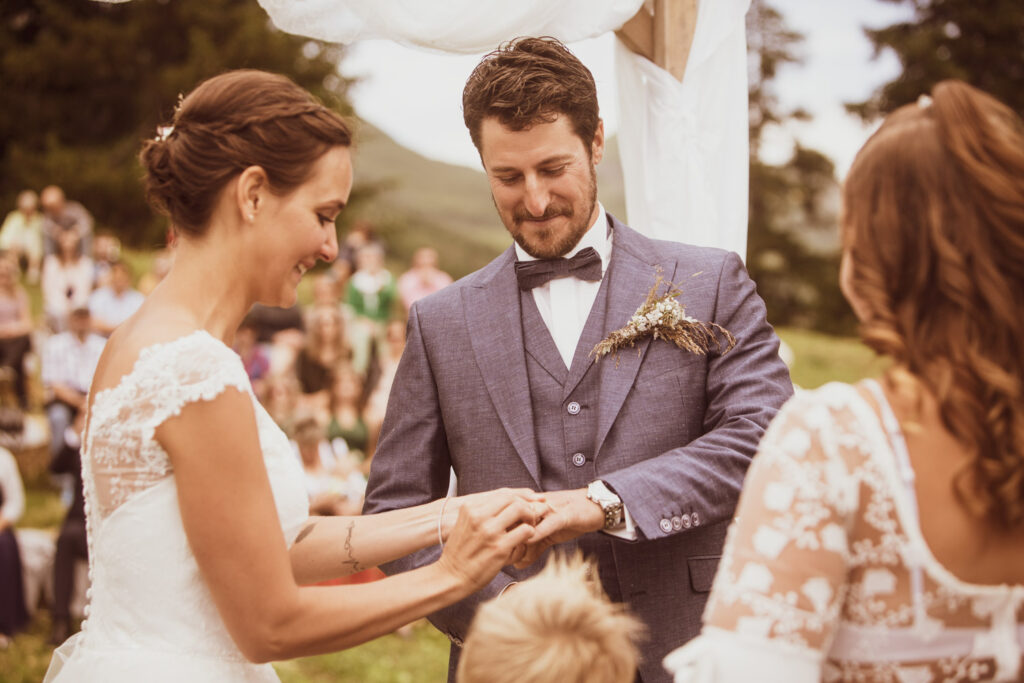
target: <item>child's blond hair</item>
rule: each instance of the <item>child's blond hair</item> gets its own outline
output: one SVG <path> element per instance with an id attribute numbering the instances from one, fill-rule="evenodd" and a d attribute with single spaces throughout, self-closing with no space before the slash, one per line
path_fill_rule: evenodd
<path id="1" fill-rule="evenodd" d="M 536 576 L 514 586 L 480 607 L 465 642 L 457 671 L 457 683 L 631 683 L 635 680 L 638 657 L 635 641 L 643 631 L 642 623 L 626 612 L 624 605 L 612 603 L 602 590 L 593 563 L 584 561 L 578 554 L 571 557 L 553 554 L 544 570 Z"/>

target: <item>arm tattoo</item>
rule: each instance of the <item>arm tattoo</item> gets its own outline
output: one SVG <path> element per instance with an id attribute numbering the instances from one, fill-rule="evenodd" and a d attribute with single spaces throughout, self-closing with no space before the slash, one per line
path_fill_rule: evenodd
<path id="1" fill-rule="evenodd" d="M 346 539 L 344 545 L 344 547 L 349 559 L 344 561 L 343 565 L 351 567 L 352 572 L 360 572 L 363 568 L 354 555 L 354 549 L 352 545 L 352 537 L 355 525 L 354 520 L 349 522 Z"/>
<path id="2" fill-rule="evenodd" d="M 293 544 L 297 544 L 303 540 L 307 536 L 311 533 L 316 525 L 316 522 L 312 522 L 306 526 L 300 531 L 295 540 Z"/>

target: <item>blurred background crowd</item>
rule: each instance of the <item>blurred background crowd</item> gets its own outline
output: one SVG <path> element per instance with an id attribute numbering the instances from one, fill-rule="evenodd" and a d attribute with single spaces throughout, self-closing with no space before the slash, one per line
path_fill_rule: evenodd
<path id="1" fill-rule="evenodd" d="M 53 185 L 39 191 L 23 190 L 0 228 L 0 529 L 0 648 L 24 628 L 39 605 L 48 606 L 52 622 L 51 643 L 63 642 L 85 610 L 87 548 L 79 455 L 88 389 L 107 336 L 135 311 L 173 265 L 173 238 L 165 248 L 145 254 L 123 253 L 117 236 L 96 232 L 89 209 Z M 404 348 L 406 318 L 410 304 L 452 282 L 452 277 L 438 267 L 438 251 L 426 245 L 415 250 L 407 269 L 397 277 L 386 266 L 387 248 L 368 222 L 358 221 L 346 232 L 336 261 L 307 276 L 298 304 L 289 309 L 255 306 L 237 331 L 235 347 L 262 405 L 287 434 L 305 474 L 311 515 L 359 514 L 369 468 L 397 364 Z M 57 537 L 35 529 L 13 529 L 26 508 L 22 471 L 34 478 L 43 463 L 67 510 Z M 349 581 L 373 580 L 374 569 Z"/>

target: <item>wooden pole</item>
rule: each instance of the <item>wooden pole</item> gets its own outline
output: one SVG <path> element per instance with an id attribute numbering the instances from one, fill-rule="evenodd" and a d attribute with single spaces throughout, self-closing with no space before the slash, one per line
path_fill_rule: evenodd
<path id="1" fill-rule="evenodd" d="M 629 49 L 649 59 L 662 68 L 668 71 L 679 81 L 683 79 L 697 21 L 698 0 L 653 0 L 653 3 L 647 3 L 615 33 Z"/>

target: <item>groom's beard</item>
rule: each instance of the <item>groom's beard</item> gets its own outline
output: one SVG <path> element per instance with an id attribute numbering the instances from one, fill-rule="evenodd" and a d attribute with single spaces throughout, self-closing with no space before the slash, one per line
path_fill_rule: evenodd
<path id="1" fill-rule="evenodd" d="M 541 216 L 533 216 L 521 205 L 514 208 L 509 217 L 503 214 L 495 201 L 495 206 L 503 222 L 515 241 L 527 254 L 539 259 L 548 259 L 562 257 L 574 248 L 591 226 L 590 222 L 593 215 L 597 200 L 596 166 L 591 163 L 587 200 L 576 206 L 564 201 L 552 201 Z M 568 224 L 558 227 L 524 230 L 524 226 L 531 228 L 531 220 L 544 220 L 562 216 L 568 218 Z"/>

